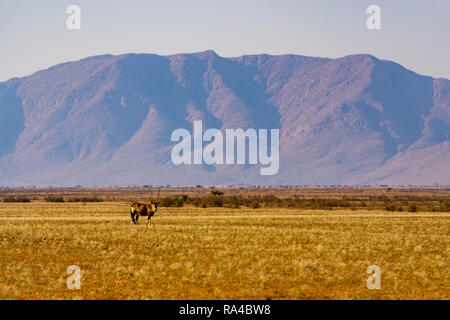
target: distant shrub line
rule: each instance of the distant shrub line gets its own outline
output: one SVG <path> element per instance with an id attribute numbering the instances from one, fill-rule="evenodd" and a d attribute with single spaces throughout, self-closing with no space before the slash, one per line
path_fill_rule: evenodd
<path id="1" fill-rule="evenodd" d="M 222 191 L 216 190 L 212 190 L 209 194 L 197 196 L 177 195 L 160 198 L 160 207 L 181 207 L 188 205 L 204 208 L 213 207 L 239 208 L 244 207 L 256 209 L 263 208 L 286 208 L 309 209 L 313 210 L 317 209 L 330 210 L 342 208 L 347 208 L 351 210 L 365 209 L 368 210 L 386 210 L 392 212 L 450 212 L 450 199 L 446 198 L 441 199 L 434 197 L 410 195 L 369 195 L 361 197 L 355 196 L 329 197 L 316 197 L 312 196 L 308 197 L 302 196 L 280 197 L 273 195 L 252 195 L 248 196 L 240 194 L 236 195 L 225 195 Z M 94 196 L 79 196 L 56 194 L 47 194 L 40 197 L 34 196 L 31 198 L 25 195 L 12 195 L 3 197 L 3 202 L 8 202 L 25 203 L 34 200 L 43 200 L 47 202 L 62 203 L 75 203 L 102 202 L 109 198 Z"/>
<path id="2" fill-rule="evenodd" d="M 13 202 L 26 203 L 31 201 L 28 197 L 22 196 L 8 196 L 3 199 L 3 202 Z"/>
<path id="3" fill-rule="evenodd" d="M 344 197 L 340 199 L 328 198 L 307 198 L 299 197 L 281 198 L 273 195 L 253 196 L 245 196 L 241 195 L 231 196 L 224 196 L 222 192 L 218 192 L 213 190 L 210 195 L 203 197 L 190 197 L 186 195 L 180 195 L 162 198 L 160 200 L 160 206 L 165 207 L 182 207 L 185 205 L 191 205 L 204 208 L 211 207 L 220 207 L 235 208 L 246 207 L 255 209 L 262 208 L 288 208 L 311 209 L 323 209 L 330 210 L 338 208 L 363 209 L 384 209 L 388 211 L 405 211 L 412 212 L 423 211 L 450 212 L 450 200 L 444 200 L 435 201 L 414 197 L 410 197 L 414 199 L 413 201 L 408 198 L 396 199 L 391 199 L 382 196 L 376 197 L 369 197 L 366 201 L 356 197 Z"/>
<path id="4" fill-rule="evenodd" d="M 47 196 L 47 198 L 45 198 L 45 201 L 50 202 L 57 202 L 61 203 L 68 202 L 103 202 L 103 199 L 96 197 L 75 197 L 67 198 L 67 199 L 62 196 L 54 195 L 56 196 Z"/>

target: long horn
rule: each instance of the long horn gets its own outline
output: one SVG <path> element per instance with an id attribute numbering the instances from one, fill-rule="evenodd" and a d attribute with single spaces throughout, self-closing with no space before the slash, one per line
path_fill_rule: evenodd
<path id="1" fill-rule="evenodd" d="M 153 194 L 152 195 L 152 190 L 150 187 L 150 193 L 151 193 L 150 197 L 151 199 L 149 200 L 154 201 Z"/>
<path id="2" fill-rule="evenodd" d="M 161 186 L 158 191 L 157 201 L 159 201 L 160 192 Z"/>

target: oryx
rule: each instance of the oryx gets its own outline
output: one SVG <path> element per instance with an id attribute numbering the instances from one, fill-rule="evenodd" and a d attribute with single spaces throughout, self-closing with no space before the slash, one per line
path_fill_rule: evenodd
<path id="1" fill-rule="evenodd" d="M 156 213 L 159 202 L 160 188 L 158 191 L 158 195 L 156 200 L 153 198 L 151 190 L 151 199 L 149 202 L 145 203 L 140 203 L 136 202 L 131 205 L 130 212 L 132 223 L 137 224 L 139 219 L 139 216 L 148 216 L 147 223 L 148 226 L 151 221 L 151 217 Z"/>

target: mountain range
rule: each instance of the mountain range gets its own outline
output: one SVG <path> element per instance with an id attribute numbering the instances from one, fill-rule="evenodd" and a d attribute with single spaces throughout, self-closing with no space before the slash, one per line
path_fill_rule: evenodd
<path id="1" fill-rule="evenodd" d="M 377 184 L 400 185 L 450 185 L 450 80 L 419 75 L 393 62 L 362 54 L 333 59 L 292 55 L 249 55 L 232 58 L 219 57 L 214 51 L 164 56 L 149 54 L 102 55 L 58 65 L 22 78 L 16 78 L 0 83 L 0 186 L 32 185 L 88 186 L 139 185 L 235 185 L 239 184 L 286 185 L 358 185 Z M 171 134 L 176 128 L 185 128 L 191 131 L 194 120 L 202 120 L 204 128 L 276 128 L 280 130 L 280 165 L 278 175 L 260 176 L 260 165 L 173 165 L 170 155 L 172 147 Z"/>

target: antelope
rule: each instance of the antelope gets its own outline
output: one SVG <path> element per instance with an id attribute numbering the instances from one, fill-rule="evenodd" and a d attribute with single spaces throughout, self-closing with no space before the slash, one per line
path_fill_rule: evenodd
<path id="1" fill-rule="evenodd" d="M 156 213 L 159 202 L 160 189 L 159 189 L 157 198 L 156 200 L 154 199 L 151 190 L 151 199 L 150 201 L 146 203 L 142 203 L 136 202 L 131 205 L 130 209 L 130 213 L 132 221 L 132 223 L 137 224 L 139 219 L 139 216 L 147 216 L 147 227 L 151 221 L 151 217 Z"/>

